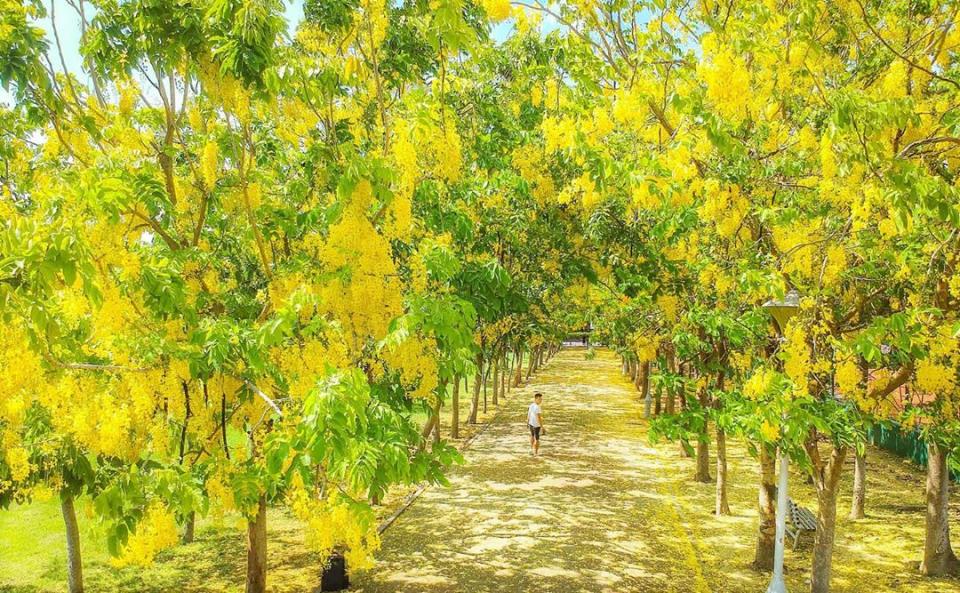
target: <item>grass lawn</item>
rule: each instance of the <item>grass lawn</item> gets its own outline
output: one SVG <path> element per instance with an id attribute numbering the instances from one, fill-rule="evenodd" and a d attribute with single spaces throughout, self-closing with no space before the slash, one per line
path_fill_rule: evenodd
<path id="1" fill-rule="evenodd" d="M 196 542 L 160 553 L 154 565 L 146 569 L 131 567 L 119 569 L 112 566 L 106 550 L 105 537 L 92 516 L 91 500 L 82 498 L 77 501 L 86 590 L 91 591 L 130 591 L 163 593 L 177 591 L 237 591 L 242 589 L 245 572 L 245 532 L 239 516 L 228 516 L 218 521 L 209 518 L 197 520 Z M 66 579 L 66 555 L 63 525 L 58 498 L 0 510 L 0 593 L 49 593 L 65 591 Z M 310 592 L 319 585 L 318 561 L 304 546 L 302 529 L 297 521 L 280 508 L 272 509 L 268 516 L 268 585 L 271 591 Z M 472 376 L 465 391 L 461 381 L 460 405 L 461 437 L 455 444 L 461 445 L 497 413 L 492 404 L 492 386 L 488 387 L 488 409 L 484 414 L 482 396 L 476 425 L 466 425 L 472 395 Z M 384 518 L 398 507 L 411 488 L 396 488 L 386 498 L 378 510 Z M 441 430 L 444 438 L 449 438 L 452 412 L 449 395 L 441 413 Z M 420 423 L 426 422 L 427 414 L 419 411 L 415 418 Z"/>

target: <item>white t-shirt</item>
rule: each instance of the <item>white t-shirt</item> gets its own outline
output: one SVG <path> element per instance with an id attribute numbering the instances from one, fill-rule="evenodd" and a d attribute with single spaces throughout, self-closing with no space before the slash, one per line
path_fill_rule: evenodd
<path id="1" fill-rule="evenodd" d="M 541 413 L 540 405 L 535 402 L 531 403 L 528 409 L 528 425 L 535 427 L 540 427 L 540 422 L 539 417 Z"/>

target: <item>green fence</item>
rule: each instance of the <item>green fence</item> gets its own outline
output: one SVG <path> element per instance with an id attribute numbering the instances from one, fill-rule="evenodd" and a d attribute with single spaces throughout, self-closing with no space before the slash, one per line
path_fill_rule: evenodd
<path id="1" fill-rule="evenodd" d="M 926 467 L 927 461 L 927 451 L 925 443 L 921 438 L 918 430 L 914 429 L 908 432 L 903 431 L 898 425 L 876 425 L 870 428 L 867 434 L 869 442 L 873 444 L 910 460 L 922 467 Z M 960 469 L 955 459 L 951 458 L 950 462 L 952 478 L 956 482 L 960 482 Z"/>

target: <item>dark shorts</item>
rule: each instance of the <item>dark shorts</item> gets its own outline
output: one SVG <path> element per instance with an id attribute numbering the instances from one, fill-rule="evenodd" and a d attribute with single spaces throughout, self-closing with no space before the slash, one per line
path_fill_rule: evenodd
<path id="1" fill-rule="evenodd" d="M 528 427 L 532 436 L 533 436 L 535 440 L 539 441 L 540 439 L 541 427 L 535 427 L 531 425 L 528 425 Z"/>

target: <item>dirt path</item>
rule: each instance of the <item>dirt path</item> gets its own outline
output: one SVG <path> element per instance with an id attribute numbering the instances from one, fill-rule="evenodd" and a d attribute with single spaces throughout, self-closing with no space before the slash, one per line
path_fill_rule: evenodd
<path id="1" fill-rule="evenodd" d="M 609 592 L 645 591 L 708 593 L 708 588 L 689 534 L 678 519 L 673 480 L 665 480 L 657 451 L 648 445 L 635 390 L 619 373 L 619 364 L 612 353 L 601 351 L 590 361 L 581 348 L 561 351 L 524 389 L 513 391 L 499 418 L 474 443 L 466 455 L 467 465 L 453 472 L 450 488 L 431 488 L 386 532 L 377 568 L 357 577 L 354 584 L 365 592 L 465 592 L 504 591 Z M 534 390 L 545 393 L 543 408 L 546 430 L 539 459 L 530 456 L 525 421 L 526 408 Z"/>

